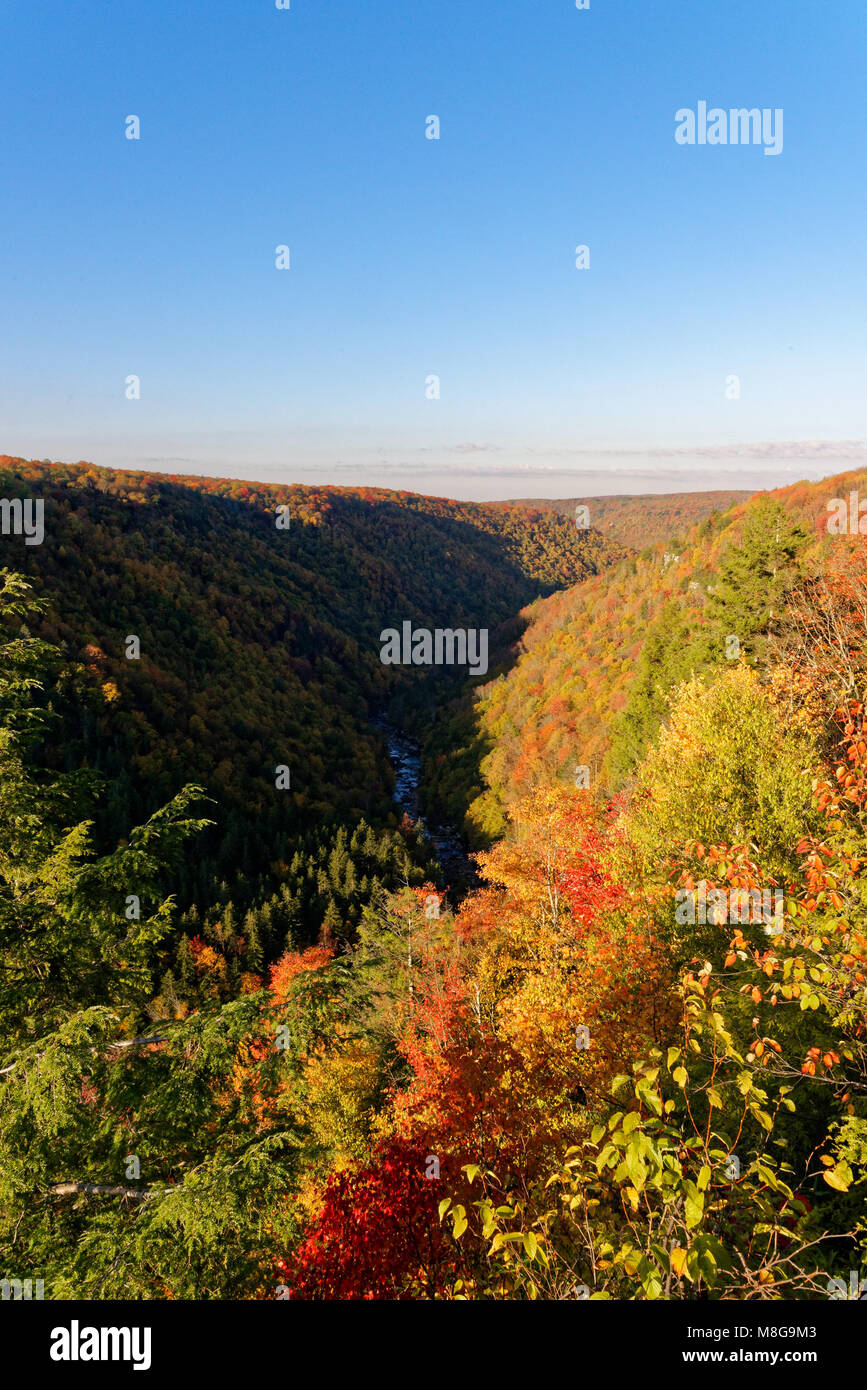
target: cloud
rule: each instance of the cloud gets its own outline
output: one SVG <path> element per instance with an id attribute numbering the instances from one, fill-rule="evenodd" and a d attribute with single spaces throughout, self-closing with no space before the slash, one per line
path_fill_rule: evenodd
<path id="1" fill-rule="evenodd" d="M 650 448 L 639 450 L 608 450 L 596 451 L 596 455 L 628 457 L 636 454 L 646 457 L 684 457 L 710 459 L 740 459 L 786 461 L 828 459 L 849 459 L 857 461 L 867 460 L 867 441 L 855 440 L 836 441 L 814 440 L 810 441 L 766 441 L 757 443 L 667 448 Z"/>
<path id="2" fill-rule="evenodd" d="M 384 472 L 423 476 L 432 472 L 495 477 L 522 477 L 534 475 L 598 476 L 600 470 L 619 465 L 616 471 L 653 480 L 682 478 L 684 470 L 704 465 L 726 465 L 727 476 L 742 470 L 754 475 L 754 465 L 771 465 L 784 474 L 801 470 L 806 463 L 814 468 L 840 463 L 867 464 L 867 442 L 856 440 L 814 440 L 810 441 L 765 441 L 749 443 L 663 447 L 539 448 L 472 442 L 435 445 L 401 451 L 383 448 L 376 451 L 376 469 Z M 356 460 L 338 459 L 318 464 L 327 471 L 356 471 L 364 465 L 360 454 Z M 456 456 L 462 461 L 458 464 L 448 462 Z"/>

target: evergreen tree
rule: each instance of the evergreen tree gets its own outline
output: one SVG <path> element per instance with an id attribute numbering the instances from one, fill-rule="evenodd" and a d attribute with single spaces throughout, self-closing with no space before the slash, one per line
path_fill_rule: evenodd
<path id="1" fill-rule="evenodd" d="M 786 596 L 795 588 L 801 577 L 799 555 L 808 538 L 803 528 L 792 520 L 778 502 L 765 499 L 749 512 L 739 543 L 731 546 L 723 557 L 717 582 L 709 595 L 707 614 L 716 629 L 715 653 L 723 657 L 727 655 L 725 644 L 730 637 L 736 637 L 741 653 L 751 665 L 761 664 L 766 654 L 768 637 L 778 629 L 783 615 Z"/>
<path id="2" fill-rule="evenodd" d="M 748 515 L 741 538 L 724 555 L 717 581 L 710 591 L 701 623 L 674 599 L 666 605 L 648 631 L 625 706 L 614 726 L 607 766 L 613 782 L 618 785 L 633 772 L 666 717 L 674 688 L 692 675 L 704 673 L 720 663 L 743 658 L 754 666 L 766 657 L 768 640 L 781 621 L 786 597 L 800 581 L 799 554 L 808 537 L 777 502 L 764 498 Z"/>
<path id="3" fill-rule="evenodd" d="M 707 664 L 707 644 L 698 638 L 683 608 L 677 601 L 670 601 L 663 609 L 649 630 L 638 661 L 635 679 L 630 689 L 627 703 L 614 727 L 608 765 L 613 781 L 619 784 L 633 771 L 656 734 L 668 711 L 670 693 L 675 685 Z"/>
<path id="4" fill-rule="evenodd" d="M 245 960 L 247 969 L 256 973 L 261 971 L 264 955 L 261 941 L 259 923 L 257 914 L 251 910 L 245 916 L 243 927 L 243 935 L 245 942 Z"/>
<path id="5" fill-rule="evenodd" d="M 175 955 L 176 968 L 181 991 L 185 998 L 189 998 L 194 990 L 196 982 L 195 969 L 190 943 L 190 938 L 184 934 L 180 938 Z"/>

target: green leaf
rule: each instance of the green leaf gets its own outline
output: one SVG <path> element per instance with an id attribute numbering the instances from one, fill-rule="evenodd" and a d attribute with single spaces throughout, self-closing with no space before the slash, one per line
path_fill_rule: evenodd
<path id="1" fill-rule="evenodd" d="M 686 1196 L 685 1201 L 685 1218 L 687 1226 L 692 1229 L 699 1225 L 702 1219 L 704 1211 L 704 1197 L 695 1184 L 689 1180 L 685 1180 L 684 1187 Z"/>
<path id="2" fill-rule="evenodd" d="M 633 1186 L 641 1193 L 647 1178 L 647 1167 L 642 1158 L 639 1148 L 632 1143 L 627 1150 L 624 1159 L 624 1166 Z"/>
<path id="3" fill-rule="evenodd" d="M 601 1173 L 603 1169 L 609 1166 L 612 1162 L 616 1162 L 618 1157 L 617 1150 L 614 1145 L 608 1143 L 602 1150 L 596 1159 L 595 1164 L 597 1171 Z"/>
<path id="4" fill-rule="evenodd" d="M 662 1101 L 658 1092 L 649 1080 L 642 1080 L 636 1087 L 636 1094 L 641 1101 L 657 1116 L 662 1115 Z"/>
<path id="5" fill-rule="evenodd" d="M 687 1226 L 692 1230 L 700 1224 L 703 1216 L 703 1199 L 696 1200 L 692 1198 L 687 1198 L 685 1204 L 685 1218 Z"/>

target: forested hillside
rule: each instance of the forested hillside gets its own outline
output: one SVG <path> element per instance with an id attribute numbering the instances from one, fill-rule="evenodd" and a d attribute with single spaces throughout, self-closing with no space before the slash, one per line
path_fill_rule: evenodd
<path id="1" fill-rule="evenodd" d="M 238 498 L 172 481 L 13 464 L 3 481 L 8 495 L 41 488 L 47 504 L 44 545 L 3 536 L 9 562 L 0 576 L 0 1269 L 7 1284 L 41 1281 L 48 1299 L 796 1300 L 858 1297 L 867 1277 L 867 729 L 867 542 L 856 526 L 829 530 L 827 503 L 867 484 L 860 474 L 761 496 L 697 527 L 682 550 L 630 556 L 554 595 L 535 597 L 567 563 L 555 549 L 562 522 L 510 514 L 506 526 L 464 504 L 298 489 Z M 490 846 L 477 856 L 481 887 L 450 898 L 420 826 L 395 821 L 379 735 L 368 722 L 393 682 L 406 716 L 444 703 L 427 752 L 433 787 Z M 473 693 L 432 681 L 419 701 L 376 655 L 381 613 L 445 622 L 440 603 L 468 624 L 492 614 L 502 672 Z M 290 810 L 274 811 L 272 764 L 293 757 Z M 586 533 L 566 568 L 602 563 L 605 543 Z M 289 501 L 292 552 L 273 517 Z M 122 654 L 130 634 L 142 639 L 139 659 Z M 573 777 L 576 745 L 589 780 Z"/>
<path id="2" fill-rule="evenodd" d="M 660 541 L 666 541 L 682 536 L 713 513 L 725 511 L 735 503 L 746 501 L 752 494 L 745 490 L 717 490 L 700 492 L 652 494 L 607 495 L 566 499 L 517 499 L 502 506 L 553 511 L 574 519 L 578 508 L 586 508 L 588 524 L 609 538 L 631 549 L 640 551 Z"/>
<path id="3" fill-rule="evenodd" d="M 301 840 L 321 822 L 346 825 L 350 836 L 361 820 L 393 829 L 390 772 L 381 737 L 369 717 L 388 703 L 413 718 L 425 700 L 419 668 L 387 667 L 380 662 L 380 632 L 407 619 L 423 627 L 495 627 L 531 599 L 594 572 L 620 553 L 618 547 L 557 517 L 381 491 L 254 485 L 224 480 L 172 478 L 0 458 L 0 494 L 41 499 L 45 506 L 45 541 L 31 547 L 21 535 L 3 537 L 5 562 L 32 580 L 35 594 L 50 601 L 33 630 L 62 649 L 75 670 L 52 700 L 60 725 L 44 752 L 49 765 L 66 772 L 85 767 L 106 779 L 106 793 L 96 820 L 101 844 L 120 825 L 148 816 L 187 782 L 199 783 L 214 800 L 214 827 L 173 886 L 187 905 L 227 903 L 227 882 L 237 912 L 280 887 L 295 853 L 317 854 Z M 275 791 L 276 768 L 288 768 L 289 787 Z"/>
<path id="4" fill-rule="evenodd" d="M 762 652 L 765 632 L 776 626 L 771 614 L 794 574 L 809 574 L 827 543 L 828 502 L 865 486 L 867 474 L 856 472 L 813 483 L 799 483 L 737 504 L 724 513 L 713 513 L 683 536 L 658 543 L 626 558 L 600 580 L 592 578 L 528 607 L 500 650 L 500 666 L 488 681 L 455 702 L 427 743 L 426 778 L 430 803 L 457 818 L 466 811 L 465 828 L 472 839 L 483 844 L 502 834 L 508 802 L 541 786 L 576 785 L 576 768 L 590 769 L 583 784 L 616 790 L 661 721 L 667 691 L 675 681 L 725 656 L 725 638 L 735 636 L 750 658 Z M 754 604 L 725 603 L 729 563 L 744 570 L 744 581 L 757 592 Z M 749 548 L 742 556 L 742 541 L 749 534 Z"/>

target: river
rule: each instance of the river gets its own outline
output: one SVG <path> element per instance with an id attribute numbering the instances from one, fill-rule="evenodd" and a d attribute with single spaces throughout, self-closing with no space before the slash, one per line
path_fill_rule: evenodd
<path id="1" fill-rule="evenodd" d="M 430 824 L 420 816 L 419 795 L 421 768 L 420 744 L 414 739 L 395 728 L 381 717 L 372 721 L 386 740 L 388 755 L 395 774 L 394 802 L 414 822 L 421 821 L 434 848 L 450 891 L 450 897 L 456 902 L 470 890 L 479 886 L 478 874 L 461 835 L 452 824 Z"/>

